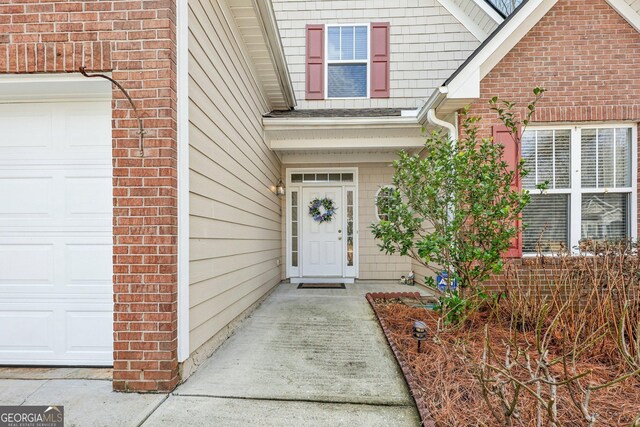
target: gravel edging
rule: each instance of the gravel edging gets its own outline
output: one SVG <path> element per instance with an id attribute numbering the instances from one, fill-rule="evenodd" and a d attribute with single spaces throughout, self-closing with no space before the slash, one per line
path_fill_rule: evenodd
<path id="1" fill-rule="evenodd" d="M 431 417 L 426 405 L 420 401 L 416 399 L 414 392 L 417 388 L 417 382 L 404 357 L 393 342 L 385 322 L 380 315 L 375 304 L 374 299 L 392 299 L 404 297 L 413 297 L 420 298 L 419 292 L 396 292 L 394 293 L 369 293 L 365 296 L 372 308 L 387 340 L 395 356 L 396 360 L 402 371 L 419 413 L 423 426 L 428 427 L 435 427 L 436 423 Z"/>

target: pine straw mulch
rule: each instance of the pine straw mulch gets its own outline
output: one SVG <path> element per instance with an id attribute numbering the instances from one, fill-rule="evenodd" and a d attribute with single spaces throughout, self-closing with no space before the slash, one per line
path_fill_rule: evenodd
<path id="1" fill-rule="evenodd" d="M 474 363 L 480 360 L 483 348 L 485 315 L 480 314 L 469 320 L 465 328 L 440 334 L 438 345 L 431 338 L 421 344 L 421 353 L 417 353 L 416 341 L 412 336 L 412 325 L 415 320 L 423 320 L 431 331 L 436 331 L 437 313 L 420 308 L 412 308 L 393 300 L 374 299 L 373 303 L 380 318 L 387 330 L 388 338 L 402 355 L 413 377 L 411 392 L 416 400 L 425 405 L 432 420 L 437 426 L 503 426 L 491 414 L 483 398 L 480 383 L 474 376 Z M 640 380 L 632 378 L 592 394 L 590 409 L 598 414 L 597 426 L 631 426 L 640 414 Z M 563 426 L 587 425 L 571 401 L 564 386 L 559 389 L 558 415 Z M 616 377 L 617 370 L 602 363 L 589 361 L 581 363 L 577 372 L 593 370 L 591 377 L 595 383 L 601 384 Z M 523 393 L 519 404 L 520 416 L 515 425 L 532 426 L 536 425 L 535 400 L 531 395 Z M 504 352 L 503 340 L 509 336 L 507 327 L 497 324 L 490 324 L 490 335 L 495 350 Z"/>

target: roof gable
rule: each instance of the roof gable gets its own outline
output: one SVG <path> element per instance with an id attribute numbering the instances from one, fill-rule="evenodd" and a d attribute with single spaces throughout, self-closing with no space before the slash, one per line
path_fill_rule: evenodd
<path id="1" fill-rule="evenodd" d="M 490 35 L 441 87 L 436 90 L 424 106 L 419 117 L 425 117 L 428 110 L 434 108 L 438 108 L 438 115 L 444 116 L 465 106 L 480 97 L 480 82 L 552 8 L 559 0 L 526 0 Z M 640 31 L 640 15 L 624 0 L 601 0 L 606 2 L 632 26 L 636 31 Z"/>

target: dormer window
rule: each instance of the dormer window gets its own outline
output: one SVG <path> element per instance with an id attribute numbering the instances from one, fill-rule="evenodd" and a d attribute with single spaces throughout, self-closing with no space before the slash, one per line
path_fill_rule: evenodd
<path id="1" fill-rule="evenodd" d="M 309 24 L 306 28 L 306 56 L 305 99 L 312 100 L 356 98 L 388 98 L 390 94 L 390 30 L 389 23 L 369 23 L 364 24 L 340 25 Z"/>
<path id="2" fill-rule="evenodd" d="M 328 98 L 364 98 L 368 97 L 369 77 L 368 67 L 369 57 L 369 30 L 368 25 L 341 25 L 327 27 L 326 55 L 327 59 L 327 83 L 326 92 Z"/>

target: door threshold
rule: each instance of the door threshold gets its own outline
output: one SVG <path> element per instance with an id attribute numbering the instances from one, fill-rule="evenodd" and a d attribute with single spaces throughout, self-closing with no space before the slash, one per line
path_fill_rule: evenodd
<path id="1" fill-rule="evenodd" d="M 354 284 L 354 278 L 334 277 L 292 277 L 289 281 L 293 284 L 308 283 L 337 283 Z"/>

